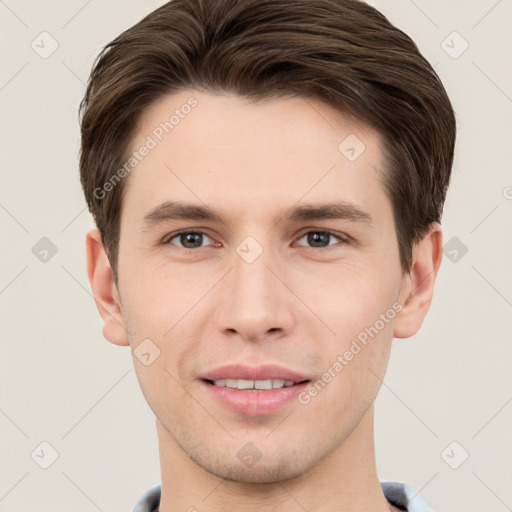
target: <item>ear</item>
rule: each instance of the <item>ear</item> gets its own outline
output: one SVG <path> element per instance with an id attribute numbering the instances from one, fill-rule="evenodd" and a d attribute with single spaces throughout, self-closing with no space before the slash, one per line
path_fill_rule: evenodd
<path id="1" fill-rule="evenodd" d="M 129 345 L 128 335 L 122 315 L 120 297 L 114 281 L 113 273 L 108 260 L 103 244 L 100 233 L 98 229 L 92 229 L 87 233 L 86 240 L 87 263 L 88 277 L 96 304 L 99 312 L 104 322 L 103 333 L 104 337 L 113 344 L 120 345 Z"/>
<path id="2" fill-rule="evenodd" d="M 394 337 L 399 338 L 406 338 L 415 334 L 420 328 L 430 307 L 433 296 L 435 282 L 442 259 L 442 230 L 439 223 L 433 222 L 425 237 L 413 247 L 413 261 L 411 269 L 403 278 L 399 302 L 404 306 L 395 318 Z"/>

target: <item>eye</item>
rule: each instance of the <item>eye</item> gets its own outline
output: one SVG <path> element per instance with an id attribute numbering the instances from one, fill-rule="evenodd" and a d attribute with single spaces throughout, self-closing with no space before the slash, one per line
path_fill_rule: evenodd
<path id="1" fill-rule="evenodd" d="M 348 241 L 344 239 L 340 236 L 336 235 L 332 232 L 320 230 L 313 230 L 306 233 L 299 238 L 299 240 L 306 238 L 309 245 L 310 243 L 312 248 L 319 248 L 328 247 L 335 244 L 329 243 L 330 240 L 334 239 L 339 242 L 348 243 Z"/>
<path id="2" fill-rule="evenodd" d="M 162 244 L 167 244 L 171 243 L 185 249 L 197 249 L 203 247 L 202 243 L 205 238 L 211 241 L 213 240 L 203 232 L 197 231 L 181 231 L 176 233 L 175 233 L 163 240 Z M 176 239 L 177 243 L 172 242 Z"/>
<path id="3" fill-rule="evenodd" d="M 171 234 L 162 241 L 163 244 L 172 244 L 182 248 L 191 250 L 203 248 L 205 240 L 214 241 L 207 235 L 201 231 L 185 230 Z M 338 243 L 349 243 L 346 239 L 329 231 L 321 230 L 312 230 L 300 236 L 299 240 L 306 239 L 311 248 L 324 248 L 332 246 Z"/>

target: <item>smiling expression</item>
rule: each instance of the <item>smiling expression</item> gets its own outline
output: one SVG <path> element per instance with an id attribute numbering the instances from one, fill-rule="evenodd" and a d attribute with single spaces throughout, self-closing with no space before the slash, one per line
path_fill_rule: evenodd
<path id="1" fill-rule="evenodd" d="M 169 442 L 175 443 L 202 468 L 219 476 L 247 482 L 273 481 L 300 475 L 340 448 L 372 405 L 386 367 L 397 318 L 390 321 L 305 405 L 296 397 L 316 381 L 351 347 L 352 341 L 398 301 L 403 301 L 403 279 L 391 203 L 381 182 L 383 163 L 379 133 L 315 100 L 293 97 L 253 103 L 236 96 L 184 90 L 161 99 L 145 112 L 131 147 L 138 148 L 170 114 L 194 96 L 198 105 L 152 148 L 127 178 L 121 217 L 119 256 L 119 288 L 123 321 L 133 351 L 144 341 L 160 354 L 150 365 L 134 357 L 136 372 L 145 396 Z M 252 467 L 242 464 L 240 453 L 248 446 L 256 446 L 262 460 Z M 345 140 L 358 142 L 357 153 L 343 151 Z"/>

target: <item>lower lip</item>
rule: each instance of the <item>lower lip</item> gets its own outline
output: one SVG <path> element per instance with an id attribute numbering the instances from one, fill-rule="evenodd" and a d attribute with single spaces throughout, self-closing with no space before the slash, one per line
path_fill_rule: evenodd
<path id="1" fill-rule="evenodd" d="M 307 387 L 309 381 L 291 386 L 269 390 L 239 390 L 226 387 L 216 386 L 205 381 L 201 382 L 213 396 L 221 403 L 236 412 L 252 416 L 270 414 L 278 410 L 294 398 Z"/>

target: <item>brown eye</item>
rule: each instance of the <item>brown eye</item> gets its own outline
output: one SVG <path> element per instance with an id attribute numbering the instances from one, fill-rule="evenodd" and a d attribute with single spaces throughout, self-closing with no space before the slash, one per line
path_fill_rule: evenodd
<path id="1" fill-rule="evenodd" d="M 176 233 L 166 239 L 163 243 L 176 245 L 185 249 L 197 249 L 203 247 L 203 243 L 205 239 L 212 240 L 207 235 L 201 232 L 193 231 L 185 231 Z M 176 240 L 178 242 L 173 242 Z"/>
<path id="2" fill-rule="evenodd" d="M 345 242 L 342 238 L 328 231 L 322 231 L 318 230 L 316 231 L 310 231 L 301 236 L 300 240 L 306 238 L 307 242 L 311 247 L 315 248 L 319 248 L 328 247 L 332 245 L 336 245 L 337 242 Z M 330 243 L 333 239 L 336 243 Z"/>

